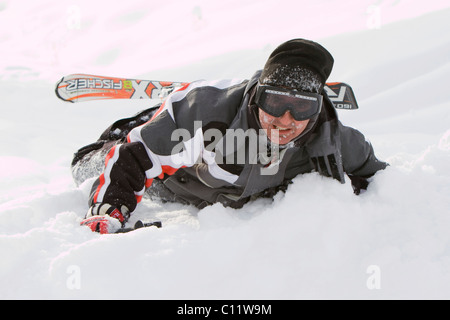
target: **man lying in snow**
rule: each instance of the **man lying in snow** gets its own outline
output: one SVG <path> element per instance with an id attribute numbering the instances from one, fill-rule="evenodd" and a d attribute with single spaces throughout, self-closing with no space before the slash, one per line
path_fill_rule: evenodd
<path id="1" fill-rule="evenodd" d="M 315 171 L 344 183 L 346 174 L 350 179 L 355 194 L 366 188 L 370 177 L 388 165 L 375 157 L 372 146 L 359 131 L 342 125 L 324 87 L 334 62 L 330 53 L 318 43 L 303 39 L 295 39 L 282 44 L 271 54 L 262 71 L 258 71 L 248 80 L 195 81 L 172 93 L 161 105 L 145 110 L 134 117 L 117 121 L 104 132 L 98 141 L 79 150 L 75 155 L 72 165 L 74 179 L 79 184 L 91 177 L 97 177 L 93 185 L 89 200 L 90 209 L 81 224 L 101 233 L 113 233 L 124 225 L 144 194 L 163 200 L 193 205 L 200 208 L 219 202 L 237 209 L 257 197 L 271 197 L 279 191 L 285 191 L 292 179 L 298 175 Z"/>

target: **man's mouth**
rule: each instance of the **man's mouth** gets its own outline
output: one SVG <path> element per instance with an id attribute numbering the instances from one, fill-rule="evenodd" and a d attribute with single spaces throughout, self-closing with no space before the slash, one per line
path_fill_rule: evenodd
<path id="1" fill-rule="evenodd" d="M 292 130 L 292 128 L 288 128 L 282 127 L 275 125 L 273 125 L 274 129 L 276 129 L 280 131 L 288 131 Z"/>

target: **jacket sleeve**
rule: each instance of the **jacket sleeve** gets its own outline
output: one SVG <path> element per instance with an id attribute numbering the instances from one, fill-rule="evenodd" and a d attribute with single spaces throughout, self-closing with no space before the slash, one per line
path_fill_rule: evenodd
<path id="1" fill-rule="evenodd" d="M 370 142 L 367 141 L 362 133 L 355 129 L 343 125 L 339 122 L 340 133 L 341 137 L 342 158 L 343 162 L 344 170 L 349 176 L 367 178 L 375 174 L 378 171 L 384 169 L 389 165 L 385 162 L 378 160 L 374 153 L 374 149 Z"/>
<path id="2" fill-rule="evenodd" d="M 94 183 L 90 193 L 89 204 L 91 206 L 96 203 L 107 203 L 118 208 L 126 207 L 129 211 L 133 211 L 145 192 L 145 186 L 152 182 L 147 180 L 145 172 L 151 169 L 153 165 L 146 153 L 143 143 L 137 142 L 115 145 L 109 152 L 106 158 L 104 171 Z"/>
<path id="3" fill-rule="evenodd" d="M 106 203 L 119 208 L 126 207 L 128 212 L 133 212 L 147 190 L 152 184 L 154 178 L 162 178 L 166 175 L 172 175 L 180 168 L 193 166 L 201 155 L 203 142 L 201 127 L 196 128 L 192 136 L 188 130 L 179 127 L 173 116 L 172 102 L 178 96 L 185 97 L 187 87 L 183 87 L 169 96 L 154 115 L 150 121 L 131 130 L 127 136 L 127 142 L 113 147 L 107 155 L 103 172 L 97 179 L 92 187 L 88 205 L 92 206 L 97 203 Z M 186 136 L 177 136 L 176 133 L 185 133 Z"/>
<path id="4" fill-rule="evenodd" d="M 201 81 L 193 82 L 175 91 L 166 99 L 150 121 L 131 130 L 127 136 L 127 142 L 112 149 L 107 157 L 104 171 L 94 184 L 91 193 L 89 204 L 100 203 L 107 203 L 118 208 L 126 206 L 129 212 L 133 211 L 145 192 L 146 188 L 150 187 L 155 178 L 163 179 L 166 175 L 172 175 L 181 168 L 191 167 L 203 160 L 205 148 L 203 128 L 211 123 L 229 123 L 234 119 L 248 81 L 236 79 L 211 82 Z"/>

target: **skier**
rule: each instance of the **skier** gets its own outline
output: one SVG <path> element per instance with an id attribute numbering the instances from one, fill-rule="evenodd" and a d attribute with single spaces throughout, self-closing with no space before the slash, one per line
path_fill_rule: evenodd
<path id="1" fill-rule="evenodd" d="M 218 202 L 237 209 L 255 198 L 271 197 L 280 191 L 285 191 L 296 175 L 314 171 L 345 183 L 345 175 L 349 176 L 355 195 L 368 187 L 368 179 L 388 164 L 378 160 L 371 145 L 359 131 L 341 124 L 331 101 L 323 89 L 334 62 L 332 55 L 318 43 L 303 39 L 293 39 L 282 44 L 271 53 L 262 71 L 258 71 L 248 80 L 199 81 L 190 83 L 171 94 L 161 105 L 145 110 L 131 118 L 119 120 L 105 130 L 98 141 L 79 150 L 73 159 L 72 170 L 75 181 L 79 184 L 95 176 L 89 199 L 89 210 L 81 224 L 101 233 L 113 233 L 123 226 L 144 195 L 162 200 L 193 205 L 199 208 Z"/>

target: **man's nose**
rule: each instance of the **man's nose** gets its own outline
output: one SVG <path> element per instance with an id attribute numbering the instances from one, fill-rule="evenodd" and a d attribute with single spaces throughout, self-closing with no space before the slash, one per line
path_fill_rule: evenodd
<path id="1" fill-rule="evenodd" d="M 286 125 L 291 125 L 294 120 L 294 119 L 291 114 L 289 110 L 282 115 L 282 116 L 278 118 L 278 122 L 281 124 Z"/>

